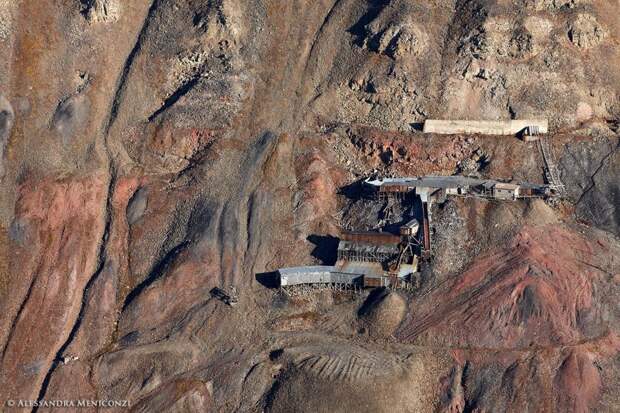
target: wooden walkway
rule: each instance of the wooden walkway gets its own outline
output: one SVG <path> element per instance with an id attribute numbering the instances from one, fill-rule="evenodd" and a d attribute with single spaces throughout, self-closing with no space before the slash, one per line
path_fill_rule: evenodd
<path id="1" fill-rule="evenodd" d="M 565 188 L 560 178 L 560 174 L 552 150 L 546 137 L 541 137 L 538 141 L 540 150 L 543 158 L 545 178 L 548 184 L 554 188 L 561 197 L 565 196 Z"/>

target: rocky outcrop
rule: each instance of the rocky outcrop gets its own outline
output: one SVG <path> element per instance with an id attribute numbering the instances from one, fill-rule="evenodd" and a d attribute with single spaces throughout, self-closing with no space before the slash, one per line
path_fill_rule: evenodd
<path id="1" fill-rule="evenodd" d="M 579 14 L 569 26 L 568 35 L 571 42 L 576 46 L 583 49 L 591 48 L 601 43 L 607 35 L 606 30 L 602 28 L 594 16 L 587 14 Z"/>
<path id="2" fill-rule="evenodd" d="M 367 33 L 364 41 L 367 48 L 375 52 L 387 55 L 395 59 L 412 59 L 420 55 L 428 47 L 429 41 L 427 35 L 422 28 L 411 21 L 404 21 L 396 23 L 394 20 L 395 15 L 390 15 L 389 19 L 385 16 L 376 19 L 368 25 L 365 29 Z M 405 19 L 412 17 L 405 15 Z"/>
<path id="3" fill-rule="evenodd" d="M 81 0 L 81 12 L 88 21 L 94 23 L 108 23 L 117 21 L 121 12 L 121 2 L 118 0 Z"/>
<path id="4" fill-rule="evenodd" d="M 527 2 L 537 10 L 550 10 L 555 11 L 559 10 L 572 9 L 581 5 L 589 4 L 589 0 L 533 0 Z"/>
<path id="5" fill-rule="evenodd" d="M 15 115 L 12 107 L 9 101 L 5 97 L 0 95 L 0 180 L 4 175 L 4 170 L 5 152 L 9 138 L 10 137 Z"/>
<path id="6" fill-rule="evenodd" d="M 347 22 L 351 36 L 352 55 L 343 44 L 337 54 L 332 52 L 328 59 L 333 62 L 332 76 L 323 75 L 324 82 L 318 82 L 314 107 L 317 115 L 348 123 L 359 123 L 380 128 L 407 131 L 426 118 L 503 120 L 533 117 L 548 117 L 552 127 L 574 127 L 577 123 L 579 104 L 588 104 L 594 117 L 614 117 L 608 103 L 613 101 L 618 77 L 604 68 L 591 66 L 582 50 L 597 54 L 603 59 L 618 60 L 618 55 L 609 48 L 614 24 L 599 17 L 613 11 L 604 2 L 544 2 L 500 4 L 484 1 L 447 3 L 441 2 L 432 3 L 393 1 L 388 4 L 379 3 L 356 21 Z M 328 21 L 326 29 L 337 30 L 341 20 Z M 350 56 L 352 65 L 334 56 Z M 572 41 L 584 45 L 573 48 Z M 419 24 L 431 20 L 434 24 Z"/>
<path id="7" fill-rule="evenodd" d="M 600 137 L 595 140 L 566 145 L 560 161 L 560 165 L 562 181 L 567 187 L 568 193 L 575 202 L 575 213 L 582 220 L 617 235 L 620 234 L 620 219 L 618 215 L 617 206 L 620 199 L 620 189 L 617 176 L 620 165 L 620 152 L 618 148 L 618 138 L 610 138 Z"/>
<path id="8" fill-rule="evenodd" d="M 12 5 L 10 0 L 2 0 L 0 3 L 0 42 L 6 41 L 10 37 L 12 30 L 13 17 L 12 16 Z"/>

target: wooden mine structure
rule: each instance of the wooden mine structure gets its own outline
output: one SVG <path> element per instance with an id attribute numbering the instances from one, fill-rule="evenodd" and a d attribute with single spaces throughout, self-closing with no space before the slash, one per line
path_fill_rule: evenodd
<path id="1" fill-rule="evenodd" d="M 560 175 L 553 153 L 546 138 L 540 138 L 538 142 L 544 165 L 544 170 L 545 178 L 550 187 L 552 188 L 561 196 L 565 195 L 565 189 L 563 183 L 561 182 Z"/>
<path id="2" fill-rule="evenodd" d="M 351 232 L 343 231 L 340 236 L 337 255 L 337 263 L 333 266 L 312 266 L 285 268 L 278 270 L 280 281 L 280 286 L 284 288 L 309 285 L 320 286 L 329 286 L 338 290 L 359 290 L 365 288 L 387 287 L 396 288 L 407 288 L 408 280 L 417 270 L 418 261 L 412 246 L 415 242 L 419 227 L 417 220 L 411 220 L 401 227 L 399 235 L 386 232 Z"/>
<path id="3" fill-rule="evenodd" d="M 444 201 L 448 196 L 469 197 L 500 200 L 514 200 L 526 198 L 545 198 L 559 195 L 559 191 L 562 187 L 557 183 L 558 179 L 552 167 L 546 167 L 549 172 L 548 185 L 525 183 L 511 183 L 488 179 L 484 179 L 462 176 L 430 176 L 407 178 L 397 178 L 367 179 L 364 183 L 368 191 L 375 194 L 379 199 L 402 199 L 411 194 L 415 194 L 421 202 L 422 236 L 421 242 L 422 246 L 421 254 L 424 259 L 430 257 L 431 245 L 430 223 L 431 219 L 431 202 Z M 545 148 L 541 150 L 545 159 L 551 159 L 550 155 L 545 155 Z M 540 139 L 541 148 L 544 148 L 544 139 Z M 554 165 L 550 161 L 548 165 Z M 547 153 L 551 152 L 547 149 Z"/>
<path id="4" fill-rule="evenodd" d="M 367 179 L 364 183 L 365 188 L 375 194 L 381 199 L 387 199 L 387 208 L 397 199 L 403 199 L 411 194 L 415 195 L 420 201 L 421 206 L 420 217 L 423 222 L 413 219 L 400 226 L 397 234 L 386 232 L 342 232 L 339 240 L 336 265 L 330 266 L 314 266 L 285 268 L 278 270 L 280 286 L 284 288 L 313 286 L 334 288 L 338 290 L 358 290 L 377 287 L 406 288 L 410 287 L 412 278 L 417 274 L 418 258 L 429 259 L 431 252 L 431 233 L 430 228 L 432 203 L 443 200 L 448 196 L 473 197 L 506 201 L 534 197 L 544 198 L 557 195 L 554 185 L 541 185 L 525 183 L 519 184 L 460 176 L 428 176 L 412 178 Z"/>

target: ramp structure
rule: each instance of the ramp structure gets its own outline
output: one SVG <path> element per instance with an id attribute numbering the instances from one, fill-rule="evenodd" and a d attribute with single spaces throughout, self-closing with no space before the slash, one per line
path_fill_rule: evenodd
<path id="1" fill-rule="evenodd" d="M 363 184 L 380 199 L 403 198 L 408 194 L 413 193 L 419 198 L 422 206 L 422 237 L 421 242 L 423 259 L 430 257 L 431 249 L 431 233 L 430 229 L 431 215 L 431 203 L 444 201 L 448 196 L 469 197 L 502 200 L 514 200 L 528 198 L 547 198 L 559 195 L 562 188 L 561 184 L 557 184 L 559 175 L 552 161 L 546 162 L 546 170 L 553 174 L 548 185 L 543 185 L 528 183 L 512 183 L 502 182 L 490 179 L 483 179 L 464 176 L 434 176 L 366 179 Z M 544 159 L 551 159 L 549 149 L 541 149 L 548 154 L 543 154 Z M 541 146 L 547 141 L 541 140 Z"/>
<path id="2" fill-rule="evenodd" d="M 565 196 L 565 188 L 562 182 L 561 182 L 559 170 L 556 163 L 555 158 L 547 140 L 548 139 L 542 138 L 538 142 L 541 153 L 543 158 L 545 178 L 548 184 L 561 196 Z"/>
<path id="3" fill-rule="evenodd" d="M 545 119 L 530 119 L 497 121 L 487 120 L 443 120 L 429 119 L 424 122 L 423 133 L 450 134 L 477 134 L 500 135 L 518 135 L 525 131 L 530 131 L 537 134 L 544 134 L 548 133 L 548 121 Z"/>

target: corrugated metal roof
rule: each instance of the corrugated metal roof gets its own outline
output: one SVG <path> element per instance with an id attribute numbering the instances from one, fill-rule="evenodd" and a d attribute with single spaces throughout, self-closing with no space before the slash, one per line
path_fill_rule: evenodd
<path id="1" fill-rule="evenodd" d="M 340 241 L 338 247 L 338 251 L 356 251 L 361 253 L 376 254 L 397 254 L 399 251 L 398 245 L 392 244 L 386 244 L 382 245 L 362 243 L 350 241 Z"/>
<path id="2" fill-rule="evenodd" d="M 303 273 L 308 273 L 327 272 L 334 271 L 336 267 L 332 266 L 302 266 L 298 267 L 294 267 L 282 268 L 277 271 L 282 275 L 289 275 Z"/>
<path id="3" fill-rule="evenodd" d="M 362 262 L 342 261 L 338 261 L 335 266 L 338 271 L 345 273 L 350 273 L 362 275 L 372 275 L 379 276 L 384 274 L 384 271 L 380 263 L 372 262 Z"/>
<path id="4" fill-rule="evenodd" d="M 413 188 L 417 187 L 440 188 L 455 188 L 461 186 L 469 186 L 481 184 L 486 180 L 461 176 L 439 176 L 429 175 L 431 176 L 417 177 L 387 178 L 364 181 L 369 185 L 376 186 L 378 187 L 388 185 L 399 185 L 408 186 Z"/>
<path id="5" fill-rule="evenodd" d="M 280 286 L 289 286 L 303 284 L 349 284 L 353 285 L 359 281 L 362 274 L 356 272 L 339 270 L 332 266 L 305 266 L 301 267 L 295 267 L 279 269 L 280 281 Z"/>
<path id="6" fill-rule="evenodd" d="M 481 185 L 489 188 L 499 184 L 502 185 L 513 185 L 528 188 L 537 188 L 541 189 L 546 187 L 546 185 L 527 183 L 521 183 L 517 184 L 511 183 L 504 183 L 499 181 L 488 179 L 483 179 L 461 176 L 442 176 L 428 175 L 430 176 L 418 177 L 384 178 L 372 180 L 368 179 L 364 182 L 368 185 L 376 187 L 397 186 L 406 186 L 412 188 L 448 188 L 469 187 Z"/>

